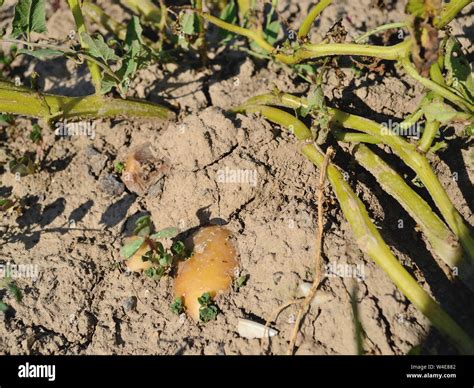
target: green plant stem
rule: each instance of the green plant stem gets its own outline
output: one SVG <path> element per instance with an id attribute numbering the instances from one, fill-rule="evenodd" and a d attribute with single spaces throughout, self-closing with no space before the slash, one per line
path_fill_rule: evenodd
<path id="1" fill-rule="evenodd" d="M 458 212 L 452 203 L 449 197 L 431 168 L 429 162 L 424 155 L 417 152 L 416 146 L 393 134 L 383 134 L 387 129 L 373 121 L 358 116 L 345 113 L 336 109 L 332 109 L 332 122 L 339 124 L 346 128 L 352 128 L 370 134 L 375 137 L 380 139 L 383 143 L 391 147 L 394 153 L 398 155 L 408 166 L 414 170 L 430 194 L 441 213 L 451 229 L 459 239 L 471 260 L 474 260 L 474 240 L 471 235 L 469 228 L 464 222 L 462 217 Z"/>
<path id="2" fill-rule="evenodd" d="M 332 2 L 332 0 L 321 0 L 318 4 L 313 7 L 303 21 L 298 32 L 298 39 L 302 39 L 306 38 L 315 20 L 325 8 L 329 6 Z"/>
<path id="3" fill-rule="evenodd" d="M 302 45 L 300 49 L 295 51 L 293 55 L 287 55 L 279 54 L 275 55 L 275 58 L 287 64 L 295 64 L 307 59 L 310 59 L 327 56 L 337 56 L 341 55 L 374 57 L 387 60 L 398 60 L 406 54 L 412 43 L 410 39 L 406 40 L 393 46 L 380 46 L 363 44 L 349 43 L 330 43 L 308 44 Z"/>
<path id="4" fill-rule="evenodd" d="M 418 151 L 425 153 L 429 151 L 438 132 L 440 126 L 440 122 L 432 120 L 427 120 L 422 136 L 418 144 Z M 435 61 L 430 68 L 430 78 L 435 82 L 443 86 L 446 86 L 445 81 L 440 68 L 439 64 Z M 433 100 L 442 102 L 443 98 L 436 94 L 433 98 Z M 426 103 L 429 103 L 428 99 L 429 98 L 425 97 Z"/>
<path id="5" fill-rule="evenodd" d="M 401 137 L 391 133 L 385 133 L 387 128 L 371 120 L 358 116 L 346 113 L 337 109 L 332 108 L 328 110 L 331 117 L 331 122 L 348 129 L 354 129 L 368 134 L 372 136 L 376 139 L 392 148 L 393 152 L 399 156 L 418 176 L 434 201 L 449 226 L 458 238 L 467 253 L 470 260 L 474 262 L 474 240 L 470 232 L 469 227 L 465 224 L 463 219 L 452 203 L 448 195 L 442 186 L 432 169 L 425 155 L 419 153 L 415 145 L 408 142 Z M 308 106 L 304 99 L 286 93 L 274 94 L 270 93 L 254 97 L 248 100 L 247 103 L 236 108 L 237 111 L 245 111 L 246 104 L 253 105 L 277 105 L 295 109 Z"/>
<path id="6" fill-rule="evenodd" d="M 294 116 L 286 112 L 279 109 L 263 105 L 250 105 L 245 108 L 245 113 L 259 113 L 263 115 L 266 119 L 274 123 L 288 128 L 298 139 L 303 140 L 310 139 L 312 138 L 312 134 L 305 124 L 298 119 Z"/>
<path id="7" fill-rule="evenodd" d="M 396 23 L 391 23 L 379 26 L 364 33 L 354 40 L 355 43 L 360 43 L 367 39 L 369 37 L 376 34 L 380 33 L 380 32 L 392 29 L 396 29 L 406 27 L 406 23 L 404 22 L 394 22 Z"/>
<path id="8" fill-rule="evenodd" d="M 83 16 L 79 0 L 67 0 L 72 12 L 76 25 L 77 30 L 79 37 L 80 42 L 83 49 L 87 50 L 88 48 L 87 44 L 83 41 L 82 37 L 82 33 L 87 33 L 87 29 L 85 25 Z M 101 89 L 102 79 L 101 70 L 97 64 L 88 60 L 87 62 L 88 66 L 92 79 L 93 84 L 97 95 L 101 94 Z"/>
<path id="9" fill-rule="evenodd" d="M 380 144 L 380 140 L 375 138 L 371 135 L 363 133 L 357 132 L 350 132 L 338 130 L 333 130 L 333 134 L 336 139 L 337 140 L 345 142 L 357 143 Z"/>
<path id="10" fill-rule="evenodd" d="M 440 122 L 436 121 L 428 121 L 425 126 L 422 136 L 418 144 L 418 150 L 421 152 L 426 153 L 429 151 L 436 136 L 440 127 Z"/>
<path id="11" fill-rule="evenodd" d="M 173 113 L 166 108 L 159 105 L 144 101 L 112 98 L 96 95 L 81 97 L 68 97 L 49 94 L 39 94 L 27 88 L 21 87 L 17 87 L 9 83 L 4 82 L 0 82 L 0 111 L 7 113 L 18 115 L 23 115 L 48 120 L 52 118 L 73 118 L 71 119 L 92 118 L 128 117 L 141 118 L 151 118 L 168 119 L 172 117 Z"/>
<path id="12" fill-rule="evenodd" d="M 460 352 L 467 354 L 474 354 L 474 342 L 469 336 L 414 279 L 397 260 L 386 244 L 375 226 L 371 221 L 364 205 L 352 190 L 339 171 L 334 166 L 330 164 L 327 171 L 327 175 L 346 219 L 349 223 L 359 248 L 373 260 L 391 279 L 394 283 L 413 305 L 423 313 L 439 331 L 452 340 Z M 308 144 L 302 147 L 302 153 L 317 166 L 321 167 L 324 157 L 321 151 L 313 144 Z"/>
<path id="13" fill-rule="evenodd" d="M 261 33 L 228 23 L 211 15 L 205 13 L 201 13 L 203 18 L 221 28 L 252 40 L 261 48 L 272 55 L 277 60 L 288 65 L 293 65 L 309 59 L 327 56 L 365 56 L 388 60 L 393 60 L 401 63 L 407 74 L 419 82 L 428 89 L 432 90 L 448 100 L 459 106 L 464 110 L 472 113 L 474 110 L 474 105 L 464 99 L 447 88 L 420 75 L 409 59 L 410 51 L 412 44 L 411 38 L 407 38 L 402 42 L 392 46 L 385 46 L 365 45 L 353 43 L 334 43 L 304 44 L 298 49 L 291 54 L 287 54 L 279 52 L 262 37 Z"/>
<path id="14" fill-rule="evenodd" d="M 252 40 L 261 48 L 269 53 L 273 53 L 274 47 L 267 42 L 262 36 L 261 33 L 248 29 L 228 23 L 218 18 L 206 13 L 201 13 L 201 16 L 206 20 L 214 24 L 219 27 L 235 34 L 243 36 Z"/>
<path id="15" fill-rule="evenodd" d="M 436 18 L 434 22 L 434 26 L 439 29 L 445 27 L 448 23 L 452 21 L 461 10 L 472 2 L 472 0 L 452 0 L 443 7 L 441 14 Z"/>
<path id="16" fill-rule="evenodd" d="M 51 45 L 53 44 L 26 42 L 21 40 L 8 38 L 0 38 L 0 42 L 3 43 L 27 46 L 31 48 L 49 49 L 61 52 L 68 56 L 75 57 L 81 57 L 89 63 L 95 64 L 112 78 L 119 82 L 121 81 L 112 70 L 106 65 L 102 63 L 93 57 L 84 52 L 80 51 L 75 51 L 69 48 L 70 47 Z"/>
<path id="17" fill-rule="evenodd" d="M 400 204 L 417 223 L 422 231 L 426 236 L 436 254 L 447 264 L 452 268 L 458 265 L 462 259 L 463 251 L 455 236 L 433 211 L 427 202 L 422 199 L 409 185 L 405 183 L 404 179 L 381 158 L 374 153 L 366 145 L 360 144 L 354 148 L 354 156 L 359 163 L 374 176 L 383 189 L 387 193 L 397 200 Z"/>
<path id="18" fill-rule="evenodd" d="M 351 227 L 358 245 L 361 250 L 374 260 L 377 265 L 386 273 L 401 291 L 413 304 L 417 308 L 430 319 L 431 323 L 442 333 L 453 341 L 460 352 L 468 354 L 474 353 L 474 342 L 464 331 L 417 282 L 403 267 L 392 253 L 371 221 L 363 204 L 353 191 L 337 169 L 329 163 L 327 171 L 327 175 L 343 212 Z M 324 155 L 314 144 L 307 144 L 302 147 L 302 153 L 321 169 L 324 162 Z M 289 128 L 294 125 L 296 118 L 290 119 L 286 112 L 280 111 L 280 115 L 274 116 L 279 109 L 266 110 L 264 115 L 273 121 Z M 263 106 L 249 106 L 243 105 L 236 110 L 245 111 L 249 109 L 255 112 Z M 308 140 L 307 135 L 310 131 L 307 127 L 300 135 L 293 131 L 299 140 Z M 289 98 L 290 105 L 295 105 L 293 100 Z"/>
<path id="19" fill-rule="evenodd" d="M 439 95 L 455 104 L 461 108 L 465 111 L 472 113 L 474 112 L 474 105 L 470 103 L 458 95 L 452 92 L 448 89 L 441 85 L 431 80 L 420 75 L 412 63 L 406 58 L 402 58 L 400 62 L 406 73 L 419 82 L 424 86 Z"/>

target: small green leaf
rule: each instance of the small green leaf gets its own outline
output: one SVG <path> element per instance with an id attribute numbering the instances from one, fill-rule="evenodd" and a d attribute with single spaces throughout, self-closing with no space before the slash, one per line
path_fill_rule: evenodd
<path id="1" fill-rule="evenodd" d="M 12 37 L 17 38 L 23 36 L 29 37 L 30 33 L 33 32 L 42 33 L 46 31 L 46 23 L 45 4 L 44 0 L 19 0 L 15 8 L 12 28 Z"/>
<path id="2" fill-rule="evenodd" d="M 232 0 L 227 3 L 226 7 L 222 10 L 220 17 L 220 19 L 228 23 L 232 24 L 236 24 L 237 22 L 237 7 L 234 0 Z M 219 32 L 220 38 L 224 41 L 221 43 L 224 43 L 230 39 L 234 34 L 228 31 L 222 29 L 221 28 Z"/>
<path id="3" fill-rule="evenodd" d="M 12 207 L 14 205 L 14 201 L 11 200 L 7 198 L 0 198 L 0 211 L 5 211 Z"/>
<path id="4" fill-rule="evenodd" d="M 180 23 L 182 31 L 185 35 L 194 35 L 198 33 L 199 31 L 199 21 L 197 16 L 195 12 L 185 12 L 180 14 Z"/>
<path id="5" fill-rule="evenodd" d="M 63 52 L 58 50 L 50 49 L 42 49 L 30 50 L 22 48 L 17 51 L 18 54 L 22 54 L 32 56 L 39 59 L 46 59 L 58 57 L 63 56 Z"/>
<path id="6" fill-rule="evenodd" d="M 208 306 L 212 301 L 212 300 L 211 296 L 209 292 L 204 292 L 201 297 L 198 297 L 198 301 L 201 306 Z"/>
<path id="7" fill-rule="evenodd" d="M 4 312 L 4 313 L 9 310 L 9 306 L 2 301 L 0 301 L 0 312 Z"/>
<path id="8" fill-rule="evenodd" d="M 134 255 L 135 254 L 143 243 L 144 241 L 144 237 L 140 237 L 138 238 L 132 242 L 122 247 L 120 253 L 121 251 L 121 256 L 127 259 Z"/>
<path id="9" fill-rule="evenodd" d="M 21 291 L 12 280 L 8 280 L 10 281 L 7 284 L 7 288 L 8 290 L 15 299 L 17 302 L 21 302 L 22 298 L 22 294 Z"/>
<path id="10" fill-rule="evenodd" d="M 218 313 L 218 309 L 217 306 L 213 305 L 208 305 L 210 306 L 202 306 L 199 310 L 199 317 L 201 321 L 206 323 L 215 319 L 216 319 Z"/>
<path id="11" fill-rule="evenodd" d="M 172 238 L 176 236 L 179 232 L 180 231 L 176 228 L 174 227 L 170 227 L 161 230 L 155 233 L 150 236 L 151 239 L 156 240 L 164 238 Z"/>
<path id="12" fill-rule="evenodd" d="M 39 144 L 42 139 L 41 127 L 37 124 L 33 124 L 33 129 L 30 134 L 30 138 L 35 144 Z"/>
<path id="13" fill-rule="evenodd" d="M 179 256 L 185 253 L 185 244 L 181 241 L 175 241 L 171 247 L 171 249 L 172 253 L 178 256 Z"/>
<path id="14" fill-rule="evenodd" d="M 238 277 L 235 282 L 235 286 L 237 289 L 237 290 L 246 285 L 247 282 L 249 277 L 248 275 L 245 275 Z"/>
<path id="15" fill-rule="evenodd" d="M 406 12 L 414 16 L 419 17 L 424 17 L 426 11 L 425 10 L 425 4 L 424 0 L 409 0 L 406 6 Z"/>
<path id="16" fill-rule="evenodd" d="M 159 265 L 162 267 L 167 267 L 171 265 L 172 261 L 172 256 L 168 254 L 164 254 L 159 260 Z"/>
<path id="17" fill-rule="evenodd" d="M 122 174 L 122 171 L 123 173 L 125 167 L 124 163 L 120 162 L 116 162 L 114 165 L 114 169 L 117 173 Z"/>
<path id="18" fill-rule="evenodd" d="M 449 105 L 445 103 L 441 102 L 432 102 L 425 105 L 422 109 L 427 120 L 432 121 L 438 121 L 444 124 L 450 122 L 457 115 L 457 111 Z"/>
<path id="19" fill-rule="evenodd" d="M 135 222 L 135 227 L 133 231 L 134 236 L 135 235 L 143 236 L 148 236 L 151 232 L 151 228 L 152 224 L 151 219 L 149 215 L 145 215 L 138 218 Z"/>
<path id="20" fill-rule="evenodd" d="M 278 39 L 278 36 L 281 29 L 281 25 L 279 21 L 275 20 L 277 21 L 270 22 L 263 31 L 266 41 L 272 45 L 275 44 Z"/>
<path id="21" fill-rule="evenodd" d="M 469 124 L 471 125 L 467 125 L 464 130 L 464 133 L 466 137 L 470 137 L 474 135 L 474 124 Z"/>
<path id="22" fill-rule="evenodd" d="M 183 300 L 181 297 L 177 297 L 170 306 L 171 310 L 174 314 L 179 315 L 183 313 L 185 309 L 183 302 Z"/>
<path id="23" fill-rule="evenodd" d="M 471 68 L 470 63 L 462 49 L 462 46 L 456 38 L 451 37 L 446 41 L 445 52 L 445 62 L 444 64 L 447 71 L 446 82 L 464 96 L 469 101 L 473 102 L 474 98 L 474 79 Z"/>
<path id="24" fill-rule="evenodd" d="M 164 268 L 160 267 L 156 268 L 157 267 L 151 267 L 144 271 L 144 274 L 149 277 L 155 280 L 156 280 L 160 279 L 163 275 L 165 271 Z"/>
<path id="25" fill-rule="evenodd" d="M 14 118 L 11 114 L 3 113 L 1 114 L 0 115 L 0 125 L 12 125 L 14 122 Z"/>
<path id="26" fill-rule="evenodd" d="M 120 59 L 115 53 L 115 51 L 107 45 L 102 35 L 98 35 L 94 38 L 85 32 L 81 33 L 81 37 L 87 47 L 88 54 L 97 59 L 101 59 L 104 63 L 108 63 L 110 61 L 116 61 Z"/>

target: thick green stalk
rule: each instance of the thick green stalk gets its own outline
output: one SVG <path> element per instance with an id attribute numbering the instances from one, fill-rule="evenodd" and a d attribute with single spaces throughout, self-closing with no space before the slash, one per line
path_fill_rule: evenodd
<path id="1" fill-rule="evenodd" d="M 467 225 L 452 203 L 448 195 L 437 178 L 425 156 L 417 152 L 416 146 L 406 141 L 402 138 L 394 134 L 385 134 L 386 128 L 373 121 L 354 115 L 348 114 L 336 109 L 331 109 L 332 117 L 331 121 L 344 127 L 358 130 L 370 134 L 375 137 L 380 139 L 383 143 L 391 147 L 394 153 L 398 155 L 408 166 L 414 170 L 430 194 L 441 213 L 453 232 L 456 234 L 471 260 L 474 260 L 474 240 Z"/>
<path id="2" fill-rule="evenodd" d="M 298 139 L 303 140 L 310 139 L 312 138 L 312 134 L 305 124 L 299 120 L 294 116 L 286 112 L 279 109 L 267 106 L 261 105 L 249 105 L 245 107 L 245 113 L 259 113 L 263 115 L 266 119 L 276 124 L 287 127 Z"/>
<path id="3" fill-rule="evenodd" d="M 322 0 L 312 8 L 302 23 L 298 32 L 298 39 L 302 39 L 306 38 L 310 30 L 312 25 L 321 12 L 332 3 L 332 0 Z"/>
<path id="4" fill-rule="evenodd" d="M 267 42 L 262 36 L 261 33 L 252 30 L 228 23 L 218 18 L 206 13 L 201 13 L 201 16 L 206 20 L 223 29 L 236 34 L 243 36 L 252 40 L 260 47 L 264 50 L 270 53 L 274 50 L 274 47 Z"/>
<path id="5" fill-rule="evenodd" d="M 361 250 L 374 260 L 377 265 L 387 274 L 401 291 L 422 313 L 426 315 L 437 329 L 453 341 L 461 353 L 474 354 L 474 342 L 464 331 L 431 297 L 403 267 L 392 253 L 380 235 L 377 229 L 371 221 L 363 204 L 353 191 L 337 169 L 330 164 L 327 171 L 328 176 L 345 216 L 348 221 L 355 236 L 357 243 Z M 264 115 L 272 121 L 289 128 L 295 125 L 296 118 L 291 119 L 287 113 L 275 108 L 271 110 L 266 110 Z M 325 156 L 312 144 L 306 144 L 302 149 L 303 154 L 317 166 L 321 167 Z M 255 105 L 243 105 L 233 110 L 240 112 L 252 111 L 256 112 L 263 107 Z M 308 141 L 307 135 L 311 131 L 307 129 L 294 134 L 299 140 Z M 287 104 L 294 108 L 297 104 L 296 97 L 289 95 L 285 95 Z M 267 100 L 282 97 L 282 95 L 276 96 L 266 95 L 259 100 Z"/>
<path id="6" fill-rule="evenodd" d="M 439 17 L 434 20 L 434 26 L 440 29 L 444 27 L 455 18 L 458 13 L 465 7 L 473 1 L 471 0 L 450 0 L 444 7 Z"/>
<path id="7" fill-rule="evenodd" d="M 427 120 L 422 136 L 418 144 L 418 151 L 425 153 L 429 151 L 437 134 L 440 127 L 440 122 L 433 120 Z M 445 81 L 440 68 L 439 64 L 435 61 L 430 68 L 430 76 L 431 80 L 443 86 L 446 86 Z M 433 100 L 442 102 L 443 98 L 439 95 L 435 95 Z M 427 101 L 428 99 L 426 96 L 425 98 Z M 428 103 L 428 101 L 425 102 Z"/>
<path id="8" fill-rule="evenodd" d="M 359 143 L 354 150 L 354 156 L 359 163 L 374 176 L 385 192 L 395 198 L 417 223 L 422 231 L 426 236 L 432 246 L 435 253 L 452 268 L 457 266 L 462 259 L 463 251 L 457 239 L 454 235 L 432 210 L 428 203 L 424 200 L 405 182 L 403 178 L 382 159 L 374 153 L 365 145 Z"/>
<path id="9" fill-rule="evenodd" d="M 383 143 L 391 147 L 394 153 L 398 155 L 409 167 L 413 169 L 424 185 L 449 226 L 458 238 L 466 251 L 470 260 L 474 262 L 474 240 L 467 225 L 455 207 L 433 171 L 426 157 L 418 152 L 415 145 L 408 142 L 401 137 L 393 133 L 387 133 L 387 128 L 371 120 L 346 113 L 337 109 L 330 109 L 331 121 L 345 128 L 357 130 L 368 134 Z M 245 110 L 246 104 L 257 105 L 277 105 L 295 109 L 308 106 L 304 98 L 299 98 L 290 94 L 284 93 L 276 94 L 270 93 L 250 98 L 247 103 L 235 109 Z"/>
<path id="10" fill-rule="evenodd" d="M 86 50 L 88 49 L 88 45 L 83 41 L 81 33 L 87 33 L 87 29 L 85 25 L 80 3 L 79 0 L 67 0 L 72 12 L 76 25 L 77 31 L 79 35 L 79 39 L 81 43 L 82 48 Z M 88 66 L 92 79 L 96 94 L 100 94 L 101 92 L 102 77 L 100 68 L 97 64 L 90 61 L 87 61 Z"/>
<path id="11" fill-rule="evenodd" d="M 112 98 L 96 95 L 81 97 L 68 97 L 49 94 L 40 94 L 27 88 L 19 87 L 4 82 L 0 82 L 0 112 L 46 119 L 55 118 L 70 118 L 74 119 L 89 118 L 97 118 L 120 117 L 149 118 L 170 119 L 174 114 L 166 108 L 159 105 L 144 101 Z"/>
<path id="12" fill-rule="evenodd" d="M 332 165 L 328 165 L 327 175 L 346 219 L 349 223 L 359 248 L 373 260 L 391 279 L 394 283 L 413 305 L 423 313 L 439 331 L 452 340 L 461 353 L 474 354 L 474 342 L 469 336 L 414 279 L 398 261 L 384 241 L 377 229 L 370 219 L 365 207 L 338 170 Z M 319 168 L 323 164 L 324 155 L 312 144 L 308 144 L 302 147 L 302 153 Z"/>

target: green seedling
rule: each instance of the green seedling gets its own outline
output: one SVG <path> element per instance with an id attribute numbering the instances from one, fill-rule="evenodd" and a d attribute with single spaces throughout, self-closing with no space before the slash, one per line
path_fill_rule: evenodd
<path id="1" fill-rule="evenodd" d="M 6 277 L 2 279 L 0 279 L 0 289 L 6 289 L 10 294 L 17 302 L 21 302 L 22 298 L 22 294 L 21 291 L 15 283 L 10 277 Z M 0 311 L 5 313 L 10 309 L 9 305 L 4 302 L 0 299 Z"/>
<path id="2" fill-rule="evenodd" d="M 461 352 L 469 354 L 474 351 L 474 342 L 469 336 L 431 297 L 403 267 L 392 253 L 368 215 L 364 205 L 352 190 L 342 175 L 334 166 L 330 164 L 327 171 L 327 175 L 343 212 L 351 227 L 358 245 L 361 250 L 374 260 L 377 265 L 383 269 L 401 291 L 421 312 L 427 316 L 435 327 L 452 341 Z M 454 231 L 469 253 L 471 238 L 465 231 L 459 234 L 460 230 L 469 230 L 460 217 L 453 216 L 454 208 L 424 156 L 416 151 L 416 147 L 398 136 L 390 135 L 384 136 L 381 126 L 373 121 L 345 113 L 336 109 L 329 109 L 330 122 L 346 128 L 356 129 L 365 133 L 388 145 L 411 167 L 418 173 L 434 198 L 436 204 L 441 197 L 449 202 L 439 209 L 447 220 L 453 221 Z M 314 143 L 313 135 L 306 125 L 291 114 L 267 105 L 275 105 L 295 109 L 308 106 L 304 98 L 299 98 L 289 94 L 280 93 L 263 95 L 252 98 L 243 105 L 234 109 L 235 112 L 260 113 L 270 121 L 290 129 L 297 139 L 307 143 L 301 147 L 302 153 L 318 167 L 322 167 L 324 155 Z M 447 208 L 450 204 L 449 214 L 444 212 Z"/>
<path id="3" fill-rule="evenodd" d="M 207 292 L 202 294 L 203 295 L 197 299 L 200 305 L 199 313 L 199 317 L 201 321 L 205 323 L 216 319 L 218 312 L 218 307 L 214 303 L 210 294 Z"/>
<path id="4" fill-rule="evenodd" d="M 180 314 L 184 313 L 185 309 L 183 301 L 184 300 L 180 297 L 176 297 L 170 307 L 172 312 L 177 315 L 182 315 Z"/>

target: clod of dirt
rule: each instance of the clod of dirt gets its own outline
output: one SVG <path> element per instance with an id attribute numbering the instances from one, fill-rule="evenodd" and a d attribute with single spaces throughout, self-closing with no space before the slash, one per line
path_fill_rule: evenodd
<path id="1" fill-rule="evenodd" d="M 124 171 L 122 175 L 122 179 L 126 187 L 131 191 L 140 195 L 144 195 L 157 184 L 169 169 L 169 167 L 164 161 L 157 158 L 153 149 L 149 143 L 145 143 L 134 149 L 127 157 Z"/>
<path id="2" fill-rule="evenodd" d="M 236 258 L 236 250 L 230 239 L 232 234 L 226 229 L 219 226 L 210 226 L 202 229 L 193 237 L 194 251 L 193 256 L 188 260 L 180 265 L 175 283 L 175 296 L 183 298 L 186 311 L 195 321 L 199 321 L 199 315 L 200 305 L 197 299 L 205 293 L 209 293 L 213 298 L 224 292 L 231 286 L 235 271 L 238 266 Z"/>
<path id="3" fill-rule="evenodd" d="M 135 309 L 137 305 L 137 297 L 133 296 L 126 298 L 123 302 L 122 307 L 123 307 L 125 312 L 127 312 L 131 311 Z"/>
<path id="4" fill-rule="evenodd" d="M 111 196 L 117 196 L 121 195 L 124 191 L 125 189 L 124 184 L 118 181 L 113 175 L 109 174 L 106 175 L 102 176 L 101 176 L 99 180 L 99 186 L 102 191 L 107 194 Z"/>

